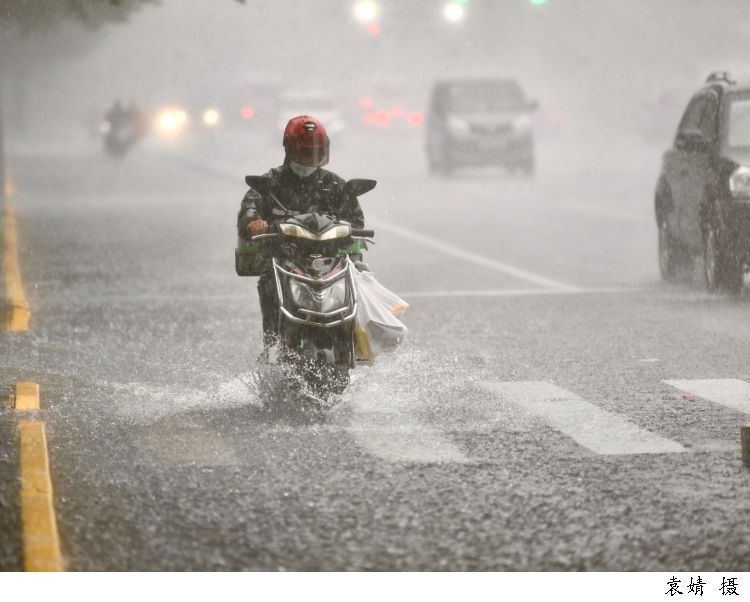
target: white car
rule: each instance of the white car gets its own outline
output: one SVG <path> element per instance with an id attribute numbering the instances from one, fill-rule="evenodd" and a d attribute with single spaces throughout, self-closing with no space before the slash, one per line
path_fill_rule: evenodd
<path id="1" fill-rule="evenodd" d="M 341 113 L 337 107 L 331 94 L 324 91 L 312 90 L 304 91 L 290 91 L 283 94 L 280 99 L 280 108 L 278 122 L 279 129 L 283 131 L 291 118 L 301 115 L 309 115 L 319 120 L 325 127 L 329 137 L 333 138 L 345 128 L 345 122 Z"/>

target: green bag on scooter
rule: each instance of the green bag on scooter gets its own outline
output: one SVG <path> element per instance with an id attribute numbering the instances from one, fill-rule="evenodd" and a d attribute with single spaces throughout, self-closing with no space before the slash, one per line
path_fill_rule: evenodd
<path id="1" fill-rule="evenodd" d="M 241 235 L 238 239 L 237 246 L 235 250 L 235 268 L 238 276 L 259 276 L 261 272 L 260 252 L 258 246 L 258 242 L 252 242 L 245 240 Z"/>

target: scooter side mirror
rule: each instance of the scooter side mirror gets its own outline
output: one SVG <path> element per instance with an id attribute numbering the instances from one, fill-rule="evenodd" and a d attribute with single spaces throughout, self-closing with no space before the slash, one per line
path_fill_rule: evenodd
<path id="1" fill-rule="evenodd" d="M 272 191 L 275 187 L 275 183 L 273 179 L 267 176 L 253 176 L 247 175 L 245 179 L 246 184 L 261 194 L 266 194 Z"/>
<path id="2" fill-rule="evenodd" d="M 345 191 L 355 196 L 359 196 L 366 193 L 375 188 L 377 181 L 369 179 L 352 179 L 347 181 L 344 187 Z"/>
<path id="3" fill-rule="evenodd" d="M 280 202 L 275 193 L 280 190 L 280 186 L 273 178 L 266 176 L 246 176 L 245 178 L 246 184 L 264 197 L 270 198 L 277 206 L 282 211 L 279 214 L 276 208 L 272 209 L 275 215 L 285 215 L 289 214 L 288 209 Z"/>

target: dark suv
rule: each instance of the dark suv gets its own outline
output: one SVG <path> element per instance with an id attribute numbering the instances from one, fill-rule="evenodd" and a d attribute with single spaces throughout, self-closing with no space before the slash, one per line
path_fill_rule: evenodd
<path id="1" fill-rule="evenodd" d="M 463 165 L 502 165 L 508 168 L 521 170 L 528 175 L 533 174 L 535 165 L 533 135 L 529 113 L 537 108 L 536 102 L 527 100 L 520 85 L 514 79 L 465 79 L 438 82 L 433 86 L 426 122 L 426 148 L 430 171 L 446 174 Z"/>
<path id="2" fill-rule="evenodd" d="M 750 260 L 750 84 L 740 85 L 726 72 L 716 72 L 709 76 L 704 87 L 692 97 L 679 124 L 673 147 L 664 153 L 655 198 L 655 210 L 659 236 L 659 261 L 662 277 L 667 280 L 674 279 L 682 266 L 692 262 L 692 256 L 702 253 L 704 257 L 706 283 L 709 290 L 739 291 L 743 284 L 743 276 Z"/>

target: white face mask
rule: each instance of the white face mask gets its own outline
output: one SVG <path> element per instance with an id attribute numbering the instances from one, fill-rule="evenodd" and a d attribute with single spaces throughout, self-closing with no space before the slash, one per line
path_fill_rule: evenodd
<path id="1" fill-rule="evenodd" d="M 289 165 L 292 171 L 299 177 L 304 178 L 309 176 L 319 168 L 316 166 L 307 166 L 303 165 L 290 161 Z"/>

